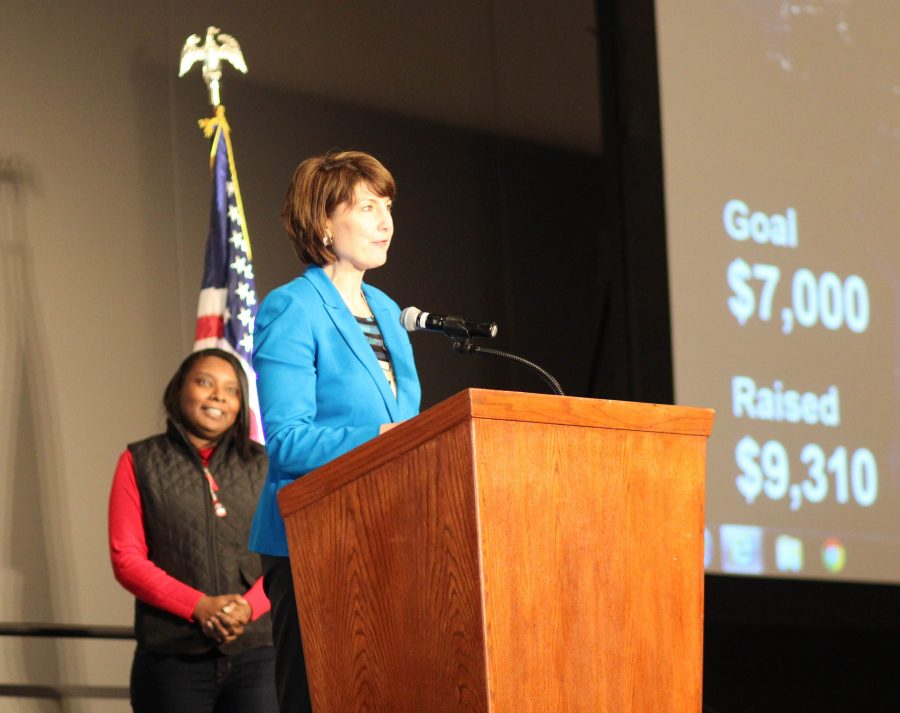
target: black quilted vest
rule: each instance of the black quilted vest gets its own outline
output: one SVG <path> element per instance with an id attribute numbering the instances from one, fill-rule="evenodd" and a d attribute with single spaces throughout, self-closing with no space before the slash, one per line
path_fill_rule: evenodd
<path id="1" fill-rule="evenodd" d="M 263 448 L 254 443 L 251 459 L 243 461 L 232 439 L 227 437 L 214 451 L 208 467 L 219 486 L 218 497 L 227 510 L 227 517 L 221 518 L 214 514 L 208 486 L 199 456 L 179 427 L 170 422 L 167 432 L 129 445 L 133 458 L 136 481 L 142 504 L 143 520 L 149 559 L 173 577 L 209 595 L 245 592 L 261 574 L 259 556 L 248 551 L 249 530 L 266 472 L 266 458 Z M 204 654 L 216 647 L 215 642 L 203 634 L 196 622 L 191 622 L 136 600 L 135 629 L 139 648 L 170 655 Z M 266 614 L 245 627 L 244 634 L 235 641 L 218 647 L 223 654 L 232 654 L 272 643 L 270 617 Z"/>

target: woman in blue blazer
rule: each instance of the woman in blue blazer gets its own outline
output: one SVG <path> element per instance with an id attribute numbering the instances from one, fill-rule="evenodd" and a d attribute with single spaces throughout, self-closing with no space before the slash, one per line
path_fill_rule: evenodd
<path id="1" fill-rule="evenodd" d="M 264 586 L 272 605 L 273 632 L 276 648 L 276 683 L 282 712 L 311 711 L 284 526 L 275 496 L 283 486 L 417 413 L 421 394 L 409 338 L 399 323 L 399 306 L 384 293 L 362 281 L 366 271 L 384 265 L 393 234 L 391 206 L 396 191 L 393 177 L 376 158 L 362 152 L 334 152 L 302 162 L 296 170 L 284 202 L 282 219 L 299 259 L 309 265 L 301 277 L 272 291 L 262 303 L 255 324 L 253 361 L 270 466 L 250 535 L 250 548 L 263 556 Z"/>

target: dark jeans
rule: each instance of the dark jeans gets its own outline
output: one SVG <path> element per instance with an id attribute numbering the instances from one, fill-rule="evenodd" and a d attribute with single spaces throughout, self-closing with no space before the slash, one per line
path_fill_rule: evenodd
<path id="1" fill-rule="evenodd" d="M 313 713 L 308 684 L 290 563 L 287 557 L 261 555 L 265 592 L 270 601 L 274 644 L 276 649 L 275 678 L 280 713 Z"/>
<path id="2" fill-rule="evenodd" d="M 265 646 L 229 656 L 223 655 L 216 651 L 196 656 L 178 656 L 158 654 L 139 649 L 135 653 L 131 675 L 131 702 L 134 713 L 278 713 L 274 682 L 274 663 L 275 653 L 273 647 Z"/>

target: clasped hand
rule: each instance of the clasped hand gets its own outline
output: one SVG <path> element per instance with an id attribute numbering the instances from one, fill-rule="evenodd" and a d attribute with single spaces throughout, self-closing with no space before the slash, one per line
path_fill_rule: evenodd
<path id="1" fill-rule="evenodd" d="M 250 622 L 252 615 L 252 610 L 248 602 L 240 594 L 225 594 L 216 596 L 204 595 L 198 602 L 194 611 L 194 616 L 205 635 L 219 643 L 230 643 L 243 634 L 245 625 Z"/>

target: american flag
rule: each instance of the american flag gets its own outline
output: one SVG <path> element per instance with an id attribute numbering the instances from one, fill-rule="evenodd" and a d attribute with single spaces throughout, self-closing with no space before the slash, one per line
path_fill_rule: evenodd
<path id="1" fill-rule="evenodd" d="M 224 106 L 216 108 L 216 116 L 199 122 L 206 136 L 212 139 L 210 158 L 212 185 L 210 223 L 205 255 L 204 273 L 198 305 L 194 350 L 217 347 L 235 354 L 244 366 L 249 387 L 249 404 L 252 411 L 251 436 L 255 441 L 263 442 L 255 375 L 250 365 L 257 301 L 250 243 L 235 167 L 229 126 L 225 118 Z"/>

